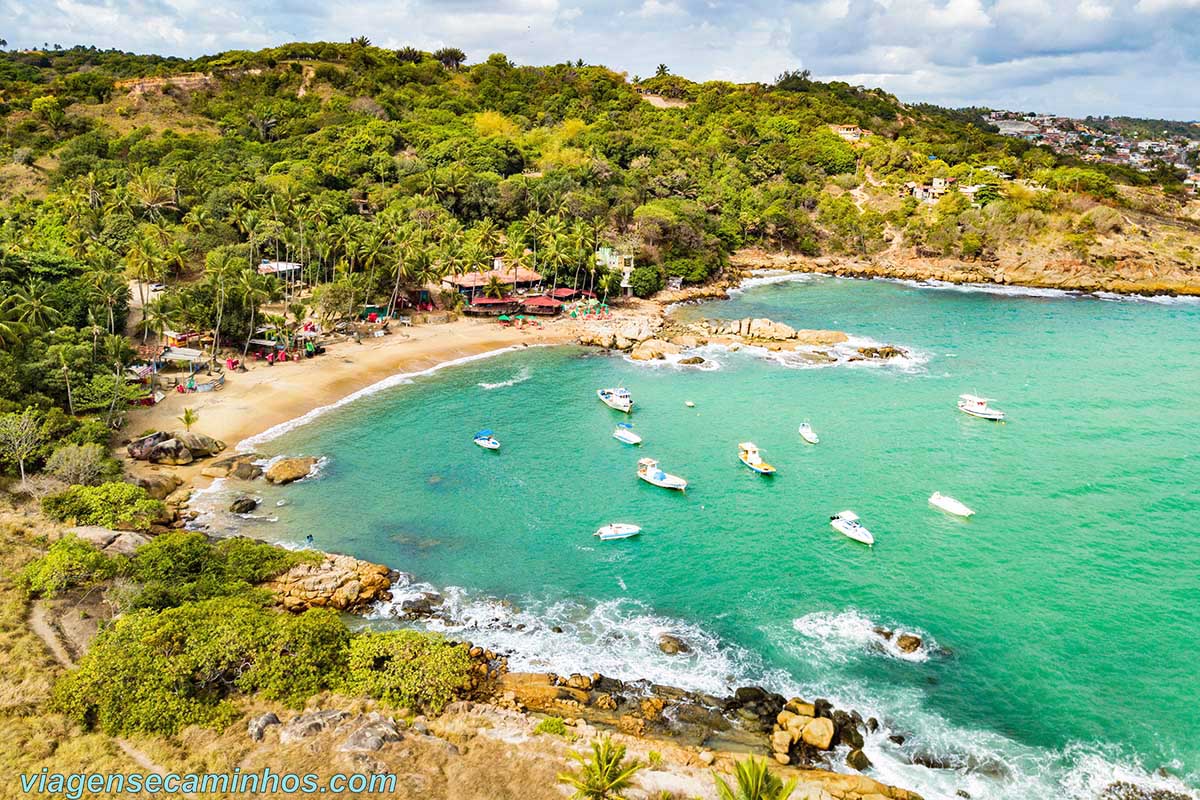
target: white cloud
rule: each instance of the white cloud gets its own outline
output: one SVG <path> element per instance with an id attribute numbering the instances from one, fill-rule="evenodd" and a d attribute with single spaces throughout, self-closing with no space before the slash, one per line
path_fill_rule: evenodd
<path id="1" fill-rule="evenodd" d="M 301 0 L 0 0 L 6 38 L 15 47 L 78 43 L 176 55 L 198 55 L 226 49 L 266 47 L 294 40 L 345 40 L 364 33 L 380 46 L 462 47 L 473 62 L 499 51 L 526 65 L 581 59 L 631 73 L 651 74 L 658 63 L 667 63 L 673 72 L 698 80 L 769 81 L 786 69 L 809 68 L 815 76 L 881 86 L 907 100 L 925 100 L 950 105 L 1021 106 L 1078 114 L 1120 113 L 1197 119 L 1200 113 L 1192 94 L 1179 88 L 1195 85 L 1200 66 L 1200 0 L 742 0 L 492 0 L 359 0 L 353 4 L 317 4 Z"/>

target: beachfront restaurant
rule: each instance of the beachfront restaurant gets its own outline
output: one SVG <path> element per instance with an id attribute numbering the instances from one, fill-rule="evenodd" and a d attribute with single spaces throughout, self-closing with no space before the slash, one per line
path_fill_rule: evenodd
<path id="1" fill-rule="evenodd" d="M 497 258 L 498 266 L 491 270 L 448 276 L 444 279 L 444 283 L 464 294 L 470 301 L 482 294 L 485 287 L 494 280 L 498 283 L 510 287 L 518 293 L 526 292 L 540 285 L 544 279 L 540 273 L 523 267 L 508 268 L 500 266 Z"/>
<path id="2" fill-rule="evenodd" d="M 561 313 L 563 307 L 563 303 L 555 298 L 543 295 L 538 295 L 525 298 L 521 301 L 521 309 L 527 314 L 546 316 L 553 316 Z"/>
<path id="3" fill-rule="evenodd" d="M 487 297 L 483 295 L 477 295 L 463 309 L 464 314 L 469 316 L 488 317 L 493 317 L 515 313 L 522 306 L 519 298 L 508 296 L 497 298 Z"/>

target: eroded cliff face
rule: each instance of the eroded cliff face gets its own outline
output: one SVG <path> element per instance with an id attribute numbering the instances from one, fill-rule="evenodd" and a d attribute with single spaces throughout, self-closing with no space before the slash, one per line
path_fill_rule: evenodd
<path id="1" fill-rule="evenodd" d="M 972 261 L 917 255 L 909 248 L 897 248 L 868 259 L 841 257 L 810 257 L 786 253 L 771 253 L 754 247 L 737 251 L 730 260 L 734 266 L 745 270 L 772 269 L 825 273 L 850 277 L 873 277 L 912 280 L 937 280 L 955 283 L 988 283 L 1091 292 L 1106 291 L 1119 293 L 1200 295 L 1200 259 L 1190 262 L 1182 258 L 1166 258 L 1118 247 L 1101 268 L 1074 258 L 1054 257 L 1038 258 L 1002 252 L 989 259 Z"/>

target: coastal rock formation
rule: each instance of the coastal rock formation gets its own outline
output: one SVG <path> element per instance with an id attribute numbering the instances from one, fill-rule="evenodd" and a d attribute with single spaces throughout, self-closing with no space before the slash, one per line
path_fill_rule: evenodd
<path id="1" fill-rule="evenodd" d="M 392 572 L 385 566 L 355 559 L 348 556 L 326 554 L 320 563 L 302 563 L 263 585 L 277 596 L 278 601 L 286 610 L 300 612 L 313 607 L 330 607 L 341 611 L 359 609 L 378 600 L 389 598 L 388 590 L 392 583 Z"/>
<path id="2" fill-rule="evenodd" d="M 154 472 L 133 477 L 133 483 L 144 489 L 151 498 L 159 500 L 164 500 L 174 492 L 182 483 L 180 478 L 170 472 Z"/>
<path id="3" fill-rule="evenodd" d="M 802 329 L 797 330 L 787 325 L 764 318 L 747 318 L 738 320 L 707 320 L 694 324 L 699 330 L 712 336 L 725 337 L 748 343 L 785 343 L 795 346 L 831 346 L 848 341 L 848 335 L 842 331 Z M 673 340 L 679 343 L 686 337 L 695 338 L 694 334 L 685 334 Z"/>
<path id="4" fill-rule="evenodd" d="M 908 354 L 900 348 L 885 345 L 878 347 L 861 347 L 857 349 L 858 354 L 864 358 L 871 359 L 879 359 L 884 360 L 897 357 L 902 357 Z M 853 358 L 850 360 L 858 360 Z"/>
<path id="5" fill-rule="evenodd" d="M 200 433 L 186 431 L 174 434 L 174 438 L 184 447 L 188 449 L 194 458 L 210 457 L 226 449 L 225 443 Z"/>
<path id="6" fill-rule="evenodd" d="M 681 347 L 673 343 L 657 339 L 649 339 L 639 343 L 633 347 L 630 353 L 630 359 L 647 361 L 663 359 L 668 354 L 677 354 L 681 352 Z"/>
<path id="7" fill-rule="evenodd" d="M 266 481 L 277 484 L 287 484 L 307 477 L 317 462 L 316 457 L 306 456 L 304 457 L 293 457 L 280 459 L 269 466 L 265 473 Z"/>
<path id="8" fill-rule="evenodd" d="M 155 432 L 130 442 L 127 446 L 127 452 L 130 458 L 137 460 L 147 460 L 150 452 L 155 446 L 172 438 L 171 434 L 166 432 Z"/>
<path id="9" fill-rule="evenodd" d="M 90 543 L 99 550 L 110 556 L 131 556 L 137 548 L 150 541 L 150 537 L 142 533 L 130 531 L 119 531 L 97 526 L 77 526 L 67 530 L 68 534 L 73 535 Z"/>
<path id="10" fill-rule="evenodd" d="M 127 451 L 130 457 L 136 460 L 146 460 L 152 463 L 174 466 L 186 465 L 197 459 L 209 457 L 223 451 L 226 447 L 225 443 L 203 434 L 185 431 L 176 433 L 158 432 L 140 438 L 128 444 Z"/>
<path id="11" fill-rule="evenodd" d="M 241 495 L 233 500 L 229 508 L 230 512 L 237 514 L 246 514 L 251 512 L 257 508 L 260 502 L 257 498 L 246 495 Z"/>
<path id="12" fill-rule="evenodd" d="M 151 463 L 174 466 L 180 466 L 189 464 L 195 459 L 192 453 L 179 439 L 171 438 L 160 442 L 152 447 L 147 454 L 147 459 Z"/>
<path id="13" fill-rule="evenodd" d="M 691 649 L 683 640 L 678 637 L 671 634 L 663 633 L 658 638 L 658 646 L 660 651 L 668 655 L 683 654 L 689 653 Z"/>
<path id="14" fill-rule="evenodd" d="M 640 317 L 617 327 L 607 324 L 594 324 L 586 328 L 580 333 L 579 340 L 580 344 L 608 349 L 630 350 L 640 343 L 653 338 L 662 326 L 662 319 Z"/>

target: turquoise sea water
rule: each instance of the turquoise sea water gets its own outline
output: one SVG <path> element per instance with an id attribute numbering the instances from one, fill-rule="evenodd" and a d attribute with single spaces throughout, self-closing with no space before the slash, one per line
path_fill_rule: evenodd
<path id="1" fill-rule="evenodd" d="M 882 718 L 888 728 L 867 743 L 878 777 L 941 798 L 965 788 L 975 798 L 1091 797 L 1112 779 L 1173 786 L 1200 784 L 1200 534 L 1200 303 L 1043 296 L 810 277 L 751 286 L 731 300 L 680 309 L 681 317 L 767 317 L 804 328 L 832 328 L 913 351 L 902 364 L 808 367 L 759 352 L 704 350 L 710 369 L 641 364 L 576 348 L 532 348 L 454 367 L 369 395 L 256 447 L 266 453 L 326 456 L 319 478 L 263 492 L 272 519 L 246 522 L 252 535 L 299 543 L 310 532 L 318 546 L 393 565 L 449 597 L 453 618 L 434 627 L 515 652 L 513 667 L 593 671 L 714 691 L 757 682 L 788 693 L 826 696 Z M 595 399 L 596 387 L 627 385 L 638 404 L 632 419 L 645 444 L 632 449 L 610 438 L 619 415 Z M 634 463 L 645 454 L 691 482 L 685 495 L 638 482 Z M 969 418 L 954 409 L 961 392 L 985 393 L 1010 415 L 1006 425 Z M 853 508 L 877 536 L 874 550 L 848 540 L 828 527 L 831 513 Z M 927 647 L 906 657 L 871 633 L 876 624 L 920 633 Z M 773 479 L 756 476 L 737 462 L 736 444 L 749 438 L 780 471 Z M 591 533 L 609 521 L 635 522 L 646 531 L 639 539 L 600 544 Z M 968 521 L 946 516 L 926 503 L 935 489 L 958 498 L 979 512 Z M 694 645 L 691 656 L 664 656 L 655 645 L 666 630 Z M 493 428 L 504 447 L 496 454 L 471 445 L 471 433 Z M 816 447 L 802 443 L 795 428 L 807 418 L 822 438 Z M 957 768 L 933 769 L 911 764 L 932 756 Z M 910 737 L 902 747 L 885 739 L 893 731 Z"/>

